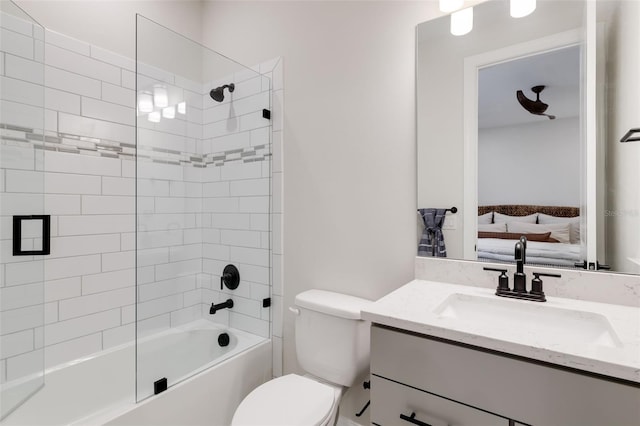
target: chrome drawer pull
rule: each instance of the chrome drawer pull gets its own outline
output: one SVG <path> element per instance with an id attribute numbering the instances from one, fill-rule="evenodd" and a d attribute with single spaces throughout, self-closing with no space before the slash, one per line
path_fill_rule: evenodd
<path id="1" fill-rule="evenodd" d="M 432 426 L 429 424 L 421 421 L 415 418 L 416 414 L 415 412 L 412 412 L 410 416 L 407 416 L 403 414 L 400 414 L 400 419 L 404 420 L 410 423 L 420 426 Z"/>

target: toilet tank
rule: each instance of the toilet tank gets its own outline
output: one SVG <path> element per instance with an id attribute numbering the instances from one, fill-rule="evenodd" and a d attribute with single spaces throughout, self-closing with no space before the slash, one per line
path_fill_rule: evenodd
<path id="1" fill-rule="evenodd" d="M 295 335 L 297 359 L 301 367 L 307 372 L 326 381 L 344 386 L 351 386 L 359 375 L 368 370 L 369 366 L 370 340 L 370 323 L 361 319 L 361 310 L 373 302 L 357 297 L 321 290 L 310 290 L 298 294 L 295 299 L 295 304 L 299 312 L 295 321 Z"/>

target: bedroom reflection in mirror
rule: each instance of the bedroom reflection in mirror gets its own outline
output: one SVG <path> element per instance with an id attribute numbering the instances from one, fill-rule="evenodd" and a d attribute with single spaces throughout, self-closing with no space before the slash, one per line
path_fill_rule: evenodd
<path id="1" fill-rule="evenodd" d="M 631 129 L 640 127 L 640 67 L 638 43 L 640 32 L 640 1 L 614 0 L 605 1 L 553 0 L 538 2 L 535 11 L 526 17 L 515 19 L 508 14 L 508 1 L 488 0 L 474 6 L 474 30 L 461 38 L 450 33 L 448 15 L 420 23 L 416 29 L 417 209 L 438 208 L 455 205 L 459 212 L 445 215 L 441 230 L 448 258 L 454 259 L 514 262 L 514 234 L 529 234 L 527 263 L 575 269 L 575 261 L 594 271 L 604 264 L 619 273 L 640 274 L 640 143 L 621 143 L 619 138 Z M 418 214 L 416 241 L 420 241 L 425 224 Z"/>
<path id="2" fill-rule="evenodd" d="M 478 167 L 477 171 L 478 193 L 478 236 L 476 250 L 478 260 L 494 262 L 512 262 L 514 258 L 514 245 L 522 234 L 528 238 L 527 263 L 540 266 L 573 267 L 582 260 L 580 207 L 581 203 L 580 137 L 580 47 L 577 45 L 511 60 L 478 69 Z M 529 100 L 523 106 L 522 96 Z"/>

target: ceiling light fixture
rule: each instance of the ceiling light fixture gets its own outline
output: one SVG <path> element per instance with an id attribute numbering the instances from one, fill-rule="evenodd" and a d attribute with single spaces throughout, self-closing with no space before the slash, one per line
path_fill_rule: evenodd
<path id="1" fill-rule="evenodd" d="M 524 17 L 532 13 L 536 8 L 536 0 L 510 0 L 510 13 L 511 17 L 515 18 L 519 18 Z"/>
<path id="2" fill-rule="evenodd" d="M 439 5 L 440 11 L 444 12 L 445 13 L 449 13 L 459 9 L 463 6 L 464 2 L 464 0 L 439 0 Z"/>
<path id="3" fill-rule="evenodd" d="M 472 30 L 473 26 L 473 7 L 468 7 L 468 8 L 457 11 L 451 14 L 450 29 L 451 34 L 458 36 L 464 35 L 468 33 Z"/>

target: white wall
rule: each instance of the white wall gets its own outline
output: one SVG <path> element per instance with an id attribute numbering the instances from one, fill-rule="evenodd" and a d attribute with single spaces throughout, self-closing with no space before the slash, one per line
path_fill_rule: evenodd
<path id="1" fill-rule="evenodd" d="M 578 118 L 550 120 L 541 116 L 540 122 L 523 125 L 496 128 L 478 129 L 478 205 L 511 204 L 520 204 L 566 206 L 579 206 L 580 196 L 580 130 Z"/>
<path id="2" fill-rule="evenodd" d="M 133 0 L 100 0 L 96 1 L 86 0 L 58 0 L 54 1 L 40 0 L 16 0 L 16 3 L 44 27 L 84 41 L 131 58 L 135 57 L 135 25 L 136 21 L 135 14 L 138 13 L 196 41 L 201 40 L 201 12 L 202 2 L 198 0 L 171 0 L 155 1 Z"/>
<path id="3" fill-rule="evenodd" d="M 284 80 L 286 86 L 283 148 L 284 176 L 284 372 L 299 371 L 295 357 L 293 320 L 285 308 L 293 303 L 295 294 L 310 288 L 328 289 L 371 299 L 376 299 L 412 279 L 415 251 L 415 72 L 415 25 L 433 15 L 438 4 L 426 2 L 206 2 L 204 15 L 203 39 L 205 44 L 244 63 L 253 63 L 282 54 L 285 63 Z M 341 413 L 352 416 L 369 398 L 358 384 L 353 396 L 347 397 Z"/>

